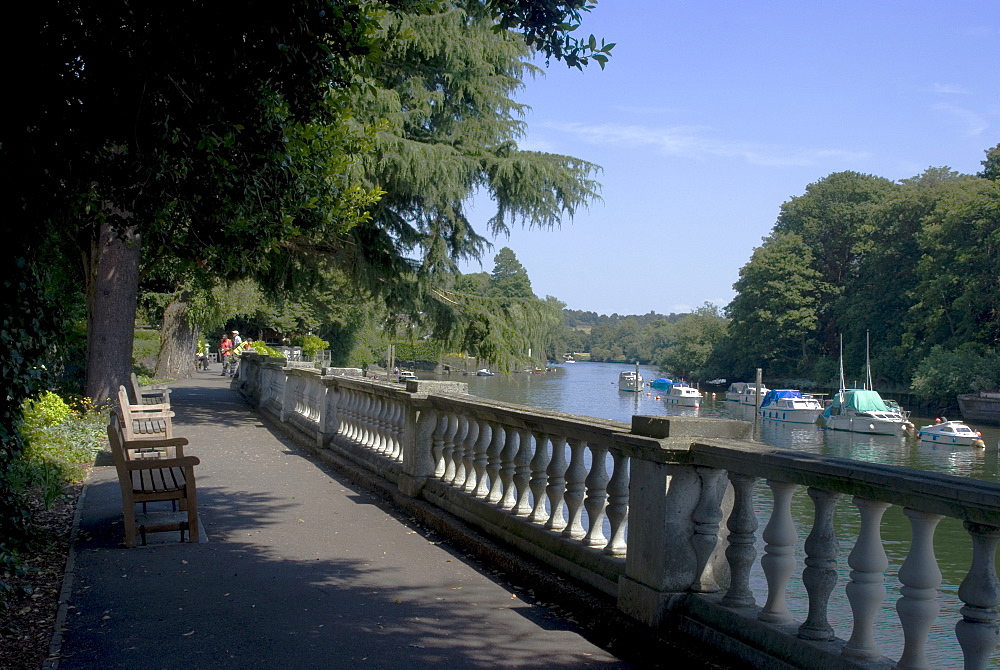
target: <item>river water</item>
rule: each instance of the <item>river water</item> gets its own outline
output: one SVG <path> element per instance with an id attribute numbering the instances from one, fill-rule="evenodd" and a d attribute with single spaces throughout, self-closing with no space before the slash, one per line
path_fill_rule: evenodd
<path id="1" fill-rule="evenodd" d="M 470 393 L 484 398 L 538 408 L 628 422 L 633 414 L 695 416 L 753 420 L 752 408 L 725 401 L 723 389 L 703 389 L 707 396 L 699 409 L 668 406 L 656 390 L 647 388 L 641 393 L 619 392 L 617 382 L 620 371 L 636 369 L 634 365 L 583 362 L 558 366 L 546 374 L 518 373 L 488 377 L 419 375 L 423 379 L 431 378 L 467 382 Z M 773 446 L 1000 482 L 1000 460 L 998 456 L 1000 428 L 970 424 L 974 429 L 981 430 L 987 449 L 927 444 L 908 437 L 870 435 L 824 430 L 814 425 L 762 421 L 758 439 Z M 931 668 L 962 668 L 961 652 L 954 637 L 953 626 L 960 619 L 957 589 L 971 562 L 971 547 L 968 535 L 957 520 L 943 519 L 935 536 L 935 548 L 942 574 L 938 600 L 942 612 L 932 633 Z M 909 549 L 910 539 L 909 523 L 897 506 L 887 510 L 882 526 L 883 541 L 890 563 L 886 583 L 890 590 L 878 619 L 885 628 L 880 630 L 879 641 L 885 654 L 897 659 L 902 651 L 902 637 L 894 609 L 899 587 L 896 574 Z M 839 584 L 831 601 L 831 623 L 839 637 L 850 638 L 851 617 L 843 588 L 849 573 L 846 561 L 858 529 L 858 513 L 847 496 L 838 503 L 835 521 L 841 542 Z M 801 564 L 804 535 L 812 525 L 812 503 L 801 486 L 792 504 L 800 531 L 798 556 Z M 800 580 L 794 580 L 789 592 L 789 606 L 798 621 L 804 620 L 809 605 Z M 763 523 L 770 515 L 770 494 L 761 482 L 757 494 L 758 517 Z M 758 565 L 754 590 L 761 605 L 767 589 Z M 640 373 L 646 381 L 662 376 L 656 369 L 640 365 Z M 910 416 L 917 427 L 934 422 L 932 417 Z M 993 657 L 993 667 L 1000 667 L 1000 652 Z"/>

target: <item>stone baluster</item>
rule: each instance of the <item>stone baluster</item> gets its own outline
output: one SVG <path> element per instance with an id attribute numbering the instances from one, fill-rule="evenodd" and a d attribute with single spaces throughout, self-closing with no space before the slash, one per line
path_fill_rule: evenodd
<path id="1" fill-rule="evenodd" d="M 705 467 L 696 467 L 695 470 L 700 478 L 701 492 L 696 506 L 692 514 L 693 527 L 692 545 L 697 561 L 694 580 L 689 588 L 692 592 L 703 593 L 713 593 L 720 590 L 710 560 L 717 547 L 722 514 L 721 503 L 725 490 L 725 470 Z"/>
<path id="2" fill-rule="evenodd" d="M 435 478 L 440 477 L 444 470 L 444 465 L 442 461 L 442 456 L 444 448 L 444 436 L 449 424 L 449 415 L 442 413 L 438 414 L 431 440 L 431 452 L 434 464 L 434 470 L 433 475 Z"/>
<path id="3" fill-rule="evenodd" d="M 551 456 L 546 470 L 547 478 L 546 494 L 549 504 L 549 517 L 544 526 L 550 530 L 561 531 L 566 527 L 565 508 L 564 498 L 565 494 L 567 462 L 566 457 L 566 439 L 563 435 L 550 436 L 550 450 Z"/>
<path id="4" fill-rule="evenodd" d="M 889 564 L 881 539 L 880 524 L 884 513 L 891 505 L 887 503 L 855 497 L 851 500 L 860 512 L 860 527 L 857 541 L 848 558 L 848 564 L 851 568 L 850 576 L 851 580 L 846 586 L 846 593 L 852 609 L 854 622 L 852 635 L 842 649 L 843 656 L 862 660 L 877 659 L 881 657 L 881 650 L 874 640 L 875 618 L 886 596 L 886 588 L 884 584 L 884 573 Z"/>
<path id="5" fill-rule="evenodd" d="M 336 435 L 339 421 L 337 410 L 337 405 L 339 397 L 339 391 L 335 386 L 328 384 L 323 384 L 322 387 L 323 392 L 321 398 L 320 413 L 318 417 L 318 423 L 317 446 L 321 448 L 327 446 L 331 438 Z"/>
<path id="6" fill-rule="evenodd" d="M 356 409 L 357 393 L 351 389 L 345 389 L 343 393 L 342 408 L 342 436 L 349 441 L 354 441 L 356 429 Z"/>
<path id="7" fill-rule="evenodd" d="M 585 481 L 587 473 L 584 463 L 584 442 L 575 438 L 567 439 L 570 449 L 570 463 L 566 473 L 566 487 L 564 498 L 567 509 L 568 521 L 563 531 L 563 535 L 575 539 L 583 538 L 586 532 L 582 524 L 583 503 L 586 486 Z"/>
<path id="8" fill-rule="evenodd" d="M 454 471 L 454 464 L 452 460 L 452 455 L 454 451 L 456 438 L 460 426 L 458 417 L 453 414 L 447 414 L 447 427 L 442 438 L 442 450 L 439 456 L 439 466 L 435 471 L 435 477 L 447 480 L 449 472 L 453 477 Z"/>
<path id="9" fill-rule="evenodd" d="M 504 486 L 501 476 L 502 462 L 501 457 L 504 447 L 507 443 L 507 430 L 499 424 L 491 424 L 491 441 L 487 451 L 487 462 L 486 469 L 489 479 L 489 491 L 486 500 L 491 503 L 499 504 L 503 496 Z"/>
<path id="10" fill-rule="evenodd" d="M 966 604 L 961 608 L 962 619 L 956 624 L 955 632 L 964 655 L 966 669 L 989 668 L 990 658 L 1000 639 L 1000 630 L 997 607 L 1000 603 L 1000 584 L 997 577 L 995 562 L 997 543 L 1000 538 L 1000 528 L 965 521 L 964 526 L 971 536 L 973 547 L 972 564 L 958 591 L 959 598 Z"/>
<path id="11" fill-rule="evenodd" d="M 401 458 L 401 450 L 403 426 L 403 419 L 405 415 L 403 404 L 397 400 L 390 401 L 390 413 L 388 419 L 390 426 L 389 440 L 390 440 L 389 456 L 394 460 L 399 461 Z"/>
<path id="12" fill-rule="evenodd" d="M 606 515 L 609 521 L 610 539 L 604 551 L 608 554 L 615 556 L 625 556 L 627 551 L 625 536 L 629 494 L 629 458 L 618 449 L 612 449 L 611 453 L 613 461 L 613 473 L 607 487 L 608 499 L 606 510 Z"/>
<path id="13" fill-rule="evenodd" d="M 487 466 L 489 461 L 488 452 L 489 447 L 493 440 L 493 431 L 491 426 L 486 420 L 478 419 L 479 429 L 479 434 L 474 448 L 473 465 L 475 476 L 474 488 L 470 491 L 476 498 L 486 499 L 489 493 L 489 480 L 487 476 Z"/>
<path id="14" fill-rule="evenodd" d="M 503 493 L 499 505 L 502 509 L 509 510 L 513 509 L 517 501 L 514 485 L 514 476 L 516 468 L 515 461 L 519 450 L 518 443 L 520 438 L 516 428 L 504 426 L 505 437 L 504 446 L 500 456 L 500 477 Z"/>
<path id="15" fill-rule="evenodd" d="M 372 450 L 380 454 L 384 452 L 386 445 L 384 438 L 384 419 L 383 415 L 385 407 L 384 402 L 384 398 L 379 396 L 372 396 L 371 421 L 372 428 L 371 445 Z"/>
<path id="16" fill-rule="evenodd" d="M 534 452 L 532 435 L 531 431 L 522 427 L 518 432 L 518 449 L 515 459 L 515 468 L 513 480 L 515 495 L 515 503 L 512 510 L 518 516 L 528 516 L 532 509 L 529 486 L 531 473 L 530 463 L 533 459 Z"/>
<path id="17" fill-rule="evenodd" d="M 356 439 L 359 444 L 363 446 L 367 445 L 368 441 L 368 409 L 370 401 L 370 397 L 366 394 L 362 393 L 357 393 L 357 410 L 356 414 L 357 424 L 357 430 Z"/>
<path id="18" fill-rule="evenodd" d="M 823 491 L 815 488 L 809 488 L 808 493 L 814 504 L 814 523 L 804 545 L 806 556 L 802 579 L 809 598 L 809 607 L 806 619 L 799 628 L 798 635 L 804 639 L 819 640 L 834 640 L 834 632 L 828 620 L 828 610 L 829 600 L 837 581 L 837 568 L 838 543 L 833 522 L 833 516 L 836 504 L 843 494 Z"/>
<path id="19" fill-rule="evenodd" d="M 585 480 L 586 490 L 584 504 L 588 517 L 588 524 L 584 542 L 587 546 L 604 547 L 608 544 L 604 531 L 604 524 L 608 494 L 607 487 L 610 480 L 607 470 L 608 445 L 594 443 L 589 445 L 591 453 L 591 469 Z"/>
<path id="20" fill-rule="evenodd" d="M 912 534 L 910 550 L 899 570 L 898 577 L 902 585 L 900 589 L 901 597 L 897 600 L 896 609 L 904 634 L 904 650 L 896 666 L 902 670 L 930 669 L 926 655 L 926 645 L 929 632 L 941 608 L 935 600 L 942 576 L 934 553 L 933 540 L 935 529 L 943 516 L 906 508 L 903 513 L 910 519 Z"/>
<path id="21" fill-rule="evenodd" d="M 731 607 L 752 607 L 756 605 L 753 593 L 750 587 L 750 576 L 756 555 L 755 538 L 758 522 L 753 503 L 753 489 L 757 481 L 755 477 L 734 472 L 729 472 L 728 477 L 733 489 L 734 497 L 733 508 L 727 522 L 729 532 L 726 556 L 730 571 L 730 586 L 722 600 L 722 604 Z"/>
<path id="22" fill-rule="evenodd" d="M 369 394 L 365 394 L 365 410 L 364 414 L 365 428 L 365 434 L 364 445 L 371 450 L 377 443 L 377 408 L 378 398 Z"/>
<path id="23" fill-rule="evenodd" d="M 797 485 L 768 479 L 767 484 L 771 490 L 773 501 L 772 513 L 763 533 L 765 543 L 765 552 L 760 562 L 768 585 L 767 601 L 758 615 L 758 619 L 772 623 L 788 623 L 792 621 L 792 617 L 788 609 L 786 599 L 786 590 L 796 564 L 794 552 L 797 535 L 794 520 L 791 513 L 791 497 Z"/>
<path id="24" fill-rule="evenodd" d="M 391 419 L 393 411 L 390 399 L 381 395 L 378 399 L 379 406 L 378 419 L 378 452 L 387 456 L 391 453 L 392 445 L 392 426 Z"/>
<path id="25" fill-rule="evenodd" d="M 464 432 L 465 437 L 461 446 L 461 456 L 456 452 L 456 476 L 453 484 L 461 491 L 470 491 L 470 482 L 474 485 L 475 476 L 472 464 L 474 455 L 473 451 L 480 432 L 479 422 L 474 418 L 466 417 L 467 426 Z"/>
<path id="26" fill-rule="evenodd" d="M 451 442 L 451 446 L 445 448 L 445 457 L 446 463 L 445 472 L 443 478 L 446 483 L 453 484 L 458 476 L 464 445 L 464 440 L 469 428 L 469 423 L 464 414 L 454 416 L 457 422 L 457 428 L 455 436 Z"/>
<path id="27" fill-rule="evenodd" d="M 546 509 L 546 500 L 547 476 L 546 469 L 550 460 L 550 442 L 549 437 L 546 433 L 536 432 L 533 435 L 535 447 L 533 457 L 530 463 L 530 472 L 529 487 L 533 501 L 533 505 L 528 520 L 535 523 L 544 524 L 548 518 L 548 513 Z"/>

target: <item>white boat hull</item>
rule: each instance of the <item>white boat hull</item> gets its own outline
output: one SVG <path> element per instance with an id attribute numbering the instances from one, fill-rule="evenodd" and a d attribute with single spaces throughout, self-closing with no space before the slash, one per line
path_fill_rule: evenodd
<path id="1" fill-rule="evenodd" d="M 815 423 L 817 418 L 822 414 L 823 409 L 770 409 L 764 408 L 759 411 L 761 418 L 780 422 L 810 424 Z"/>
<path id="2" fill-rule="evenodd" d="M 827 429 L 870 434 L 897 435 L 904 435 L 907 431 L 909 425 L 905 420 L 885 419 L 855 415 L 826 416 L 823 420 L 823 426 Z"/>
<path id="3" fill-rule="evenodd" d="M 921 427 L 918 432 L 919 441 L 926 443 L 965 446 L 985 446 L 981 435 L 961 422 L 949 421 L 947 422 Z"/>
<path id="4" fill-rule="evenodd" d="M 672 405 L 692 407 L 696 408 L 700 407 L 701 401 L 701 397 L 677 397 L 667 396 L 665 399 L 666 404 Z"/>

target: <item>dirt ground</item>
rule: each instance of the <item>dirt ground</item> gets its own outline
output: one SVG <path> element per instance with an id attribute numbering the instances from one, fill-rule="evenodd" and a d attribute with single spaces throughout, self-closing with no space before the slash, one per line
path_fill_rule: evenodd
<path id="1" fill-rule="evenodd" d="M 66 496 L 57 501 L 50 510 L 45 510 L 40 501 L 32 501 L 36 522 L 43 535 L 43 549 L 23 556 L 28 569 L 26 573 L 13 579 L 11 584 L 14 588 L 8 595 L 8 606 L 0 611 L 0 667 L 9 670 L 31 669 L 37 670 L 48 657 L 69 548 L 69 541 L 77 502 L 83 485 L 74 485 L 66 488 Z"/>

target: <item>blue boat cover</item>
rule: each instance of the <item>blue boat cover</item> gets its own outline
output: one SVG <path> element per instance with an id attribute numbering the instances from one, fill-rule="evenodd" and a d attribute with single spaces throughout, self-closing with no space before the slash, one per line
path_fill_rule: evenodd
<path id="1" fill-rule="evenodd" d="M 654 388 L 667 389 L 672 385 L 672 380 L 665 378 L 659 378 L 651 381 L 650 386 Z"/>
<path id="2" fill-rule="evenodd" d="M 799 390 L 791 389 L 773 389 L 768 391 L 761 402 L 761 407 L 765 407 L 775 402 L 779 399 L 786 398 L 802 398 L 803 396 Z"/>

